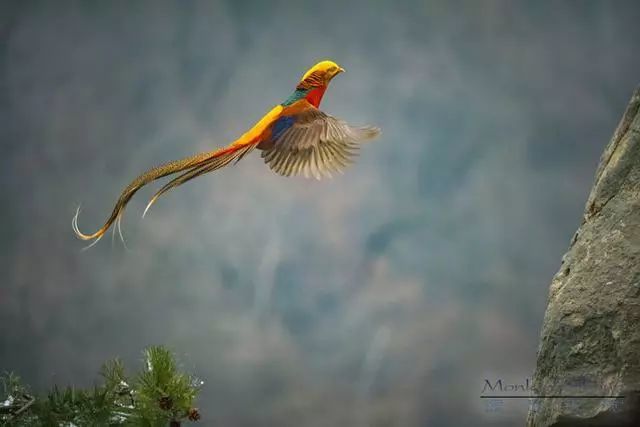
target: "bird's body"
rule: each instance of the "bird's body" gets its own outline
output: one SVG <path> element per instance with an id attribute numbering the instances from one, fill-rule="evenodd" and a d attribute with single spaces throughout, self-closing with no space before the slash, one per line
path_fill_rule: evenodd
<path id="1" fill-rule="evenodd" d="M 345 71 L 332 61 L 321 61 L 305 73 L 292 94 L 282 103 L 274 107 L 250 129 L 229 145 L 214 151 L 167 163 L 145 172 L 128 185 L 122 193 L 107 221 L 96 233 L 86 235 L 80 232 L 77 225 L 78 211 L 74 217 L 72 224 L 76 235 L 83 240 L 99 240 L 114 223 L 120 224 L 122 214 L 128 202 L 141 187 L 157 179 L 182 172 L 157 191 L 148 204 L 145 213 L 162 194 L 196 177 L 220 168 L 240 159 L 256 148 L 262 151 L 262 156 L 271 169 L 284 176 L 302 174 L 320 179 L 324 175 L 331 176 L 331 172 L 340 171 L 349 164 L 359 147 L 360 142 L 377 137 L 380 129 L 373 127 L 353 127 L 342 121 L 324 113 L 318 108 L 330 81 L 338 74 Z"/>

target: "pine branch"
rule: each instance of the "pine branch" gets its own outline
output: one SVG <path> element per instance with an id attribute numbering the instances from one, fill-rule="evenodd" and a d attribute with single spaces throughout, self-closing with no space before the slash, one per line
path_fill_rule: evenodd
<path id="1" fill-rule="evenodd" d="M 0 377 L 2 384 L 2 393 L 0 397 L 0 425 L 15 426 L 55 425 L 156 426 L 180 426 L 182 421 L 196 421 L 200 419 L 198 411 L 193 405 L 202 383 L 196 378 L 180 371 L 172 354 L 163 347 L 150 347 L 144 350 L 144 367 L 138 374 L 128 377 L 121 361 L 117 359 L 106 362 L 101 369 L 103 384 L 84 390 L 68 387 L 61 389 L 55 385 L 45 397 L 35 397 L 16 375 L 9 373 Z"/>

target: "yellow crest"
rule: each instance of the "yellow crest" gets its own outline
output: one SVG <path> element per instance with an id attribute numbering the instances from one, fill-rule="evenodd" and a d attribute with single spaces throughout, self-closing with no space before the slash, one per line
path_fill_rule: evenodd
<path id="1" fill-rule="evenodd" d="M 341 72 L 346 71 L 336 63 L 330 60 L 325 60 L 319 62 L 312 67 L 305 73 L 301 79 L 301 81 L 305 80 L 308 77 L 315 72 L 319 71 L 323 73 L 332 77 Z"/>

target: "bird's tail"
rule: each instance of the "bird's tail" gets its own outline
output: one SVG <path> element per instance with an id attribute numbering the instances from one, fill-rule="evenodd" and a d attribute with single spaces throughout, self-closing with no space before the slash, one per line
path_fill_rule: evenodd
<path id="1" fill-rule="evenodd" d="M 144 186 L 160 178 L 180 172 L 184 172 L 161 188 L 153 197 L 145 209 L 145 213 L 158 198 L 169 190 L 205 173 L 207 173 L 225 166 L 234 160 L 238 161 L 245 155 L 256 147 L 256 144 L 235 144 L 213 151 L 199 154 L 160 165 L 149 170 L 140 175 L 125 188 L 118 199 L 110 215 L 102 227 L 92 234 L 83 234 L 78 227 L 79 207 L 72 221 L 72 227 L 77 237 L 83 240 L 93 240 L 98 241 L 114 223 L 119 222 L 126 206 L 137 191 Z"/>

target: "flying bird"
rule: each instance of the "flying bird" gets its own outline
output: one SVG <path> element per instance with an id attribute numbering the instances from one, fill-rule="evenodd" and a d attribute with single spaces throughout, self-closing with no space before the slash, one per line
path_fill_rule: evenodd
<path id="1" fill-rule="evenodd" d="M 125 207 L 139 189 L 155 180 L 167 176 L 177 174 L 154 194 L 143 213 L 143 217 L 158 198 L 170 190 L 202 175 L 224 167 L 233 161 L 237 162 L 256 148 L 262 151 L 261 155 L 267 165 L 275 172 L 284 176 L 302 175 L 319 179 L 325 176 L 330 177 L 332 172 L 340 172 L 350 164 L 359 149 L 360 143 L 374 138 L 379 135 L 381 129 L 371 126 L 355 127 L 322 111 L 318 108 L 326 90 L 333 78 L 345 70 L 333 61 L 325 60 L 316 64 L 304 74 L 291 95 L 282 103 L 274 107 L 248 131 L 226 147 L 160 165 L 141 174 L 124 189 L 104 225 L 92 234 L 83 234 L 78 227 L 79 207 L 72 221 L 72 227 L 77 237 L 83 240 L 93 240 L 94 245 L 115 222 L 122 238 L 120 223 Z"/>

